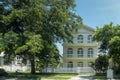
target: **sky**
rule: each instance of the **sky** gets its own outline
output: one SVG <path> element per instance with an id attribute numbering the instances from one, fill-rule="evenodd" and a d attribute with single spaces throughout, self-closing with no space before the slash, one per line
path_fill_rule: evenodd
<path id="1" fill-rule="evenodd" d="M 120 0 L 75 0 L 76 5 L 75 12 L 76 14 L 80 16 L 83 20 L 83 24 L 87 25 L 95 29 L 96 29 L 97 25 L 99 27 L 103 27 L 105 23 L 106 24 L 110 24 L 108 23 L 113 22 L 113 26 L 114 25 L 120 24 Z M 61 55 L 62 53 L 63 55 L 63 49 L 62 45 L 58 43 L 57 45 Z"/>
<path id="2" fill-rule="evenodd" d="M 110 24 L 108 23 L 113 22 L 114 25 L 119 24 L 120 24 L 120 0 L 75 0 L 76 6 L 76 14 L 82 17 L 83 21 L 84 24 L 94 28 L 95 30 L 96 28 L 96 26 L 102 27 L 104 24 Z"/>

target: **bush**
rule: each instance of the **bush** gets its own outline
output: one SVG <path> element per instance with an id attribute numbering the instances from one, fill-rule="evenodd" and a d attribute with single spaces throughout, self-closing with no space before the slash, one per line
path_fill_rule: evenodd
<path id="1" fill-rule="evenodd" d="M 106 76 L 108 74 L 106 73 L 97 73 L 94 75 L 99 76 Z"/>
<path id="2" fill-rule="evenodd" d="M 0 69 L 0 76 L 4 76 L 8 75 L 6 71 L 4 69 Z"/>

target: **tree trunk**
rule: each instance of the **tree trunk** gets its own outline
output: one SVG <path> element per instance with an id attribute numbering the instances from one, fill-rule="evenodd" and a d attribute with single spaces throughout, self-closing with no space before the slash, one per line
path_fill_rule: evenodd
<path id="1" fill-rule="evenodd" d="M 31 74 L 35 74 L 35 62 L 33 58 L 31 61 L 30 59 L 31 65 Z"/>

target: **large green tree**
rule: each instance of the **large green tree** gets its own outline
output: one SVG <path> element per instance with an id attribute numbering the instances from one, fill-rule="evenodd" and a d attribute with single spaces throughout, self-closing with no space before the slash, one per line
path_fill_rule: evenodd
<path id="1" fill-rule="evenodd" d="M 120 51 L 119 53 L 120 49 L 120 25 L 113 26 L 111 22 L 110 24 L 104 25 L 102 28 L 98 28 L 93 36 L 93 40 L 100 42 L 100 51 L 104 52 L 103 53 L 107 51 L 107 55 L 109 55 L 109 56 L 113 61 L 114 70 L 120 73 L 119 68 L 120 70 L 120 59 L 119 61 L 120 57 Z"/>
<path id="2" fill-rule="evenodd" d="M 113 29 L 114 25 L 113 27 L 112 23 L 108 24 L 106 24 L 102 27 L 101 28 L 97 28 L 96 32 L 93 34 L 93 40 L 99 42 L 100 44 L 100 48 L 99 46 L 100 52 L 105 53 L 106 53 L 106 50 L 108 53 L 108 49 L 109 41 L 111 38 L 113 34 Z"/>
<path id="3" fill-rule="evenodd" d="M 110 56 L 112 59 L 113 67 L 116 73 L 120 73 L 120 25 L 116 25 L 118 26 L 114 27 L 114 35 L 109 42 L 109 52 Z"/>
<path id="4" fill-rule="evenodd" d="M 0 21 L 2 23 L 6 25 L 1 28 L 0 29 L 2 35 L 3 33 L 3 40 L 5 40 L 5 34 L 10 35 L 9 32 L 13 31 L 12 32 L 15 34 L 17 34 L 18 40 L 14 44 L 11 50 L 10 48 L 7 43 L 5 48 L 3 48 L 6 54 L 9 54 L 7 53 L 10 49 L 11 54 L 12 54 L 23 56 L 30 60 L 31 64 L 31 73 L 35 73 L 35 60 L 39 60 L 36 62 L 41 62 L 41 65 L 46 60 L 45 66 L 47 66 L 49 62 L 55 65 L 54 62 L 58 63 L 59 59 L 59 53 L 56 46 L 55 47 L 55 43 L 63 40 L 68 38 L 71 34 L 72 29 L 77 27 L 76 24 L 77 23 L 81 24 L 81 18 L 74 13 L 74 11 L 75 5 L 74 0 L 33 0 L 4 0 L 1 2 L 6 4 L 6 6 L 2 7 L 7 9 L 5 10 L 9 10 L 9 13 L 5 15 L 3 14 L 1 14 L 2 17 Z M 6 53 L 6 49 L 7 47 L 7 51 Z M 10 37 L 11 39 L 11 36 L 7 36 Z M 11 57 L 13 55 L 10 55 L 10 56 Z"/>
<path id="5" fill-rule="evenodd" d="M 94 62 L 91 66 L 96 72 L 97 73 L 105 73 L 107 71 L 109 63 L 108 55 L 104 55 L 106 54 L 102 55 L 100 54 L 96 60 L 95 59 L 95 64 Z"/>

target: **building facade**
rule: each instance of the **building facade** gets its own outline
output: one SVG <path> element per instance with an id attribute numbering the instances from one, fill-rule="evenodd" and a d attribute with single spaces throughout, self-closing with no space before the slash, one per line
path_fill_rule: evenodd
<path id="1" fill-rule="evenodd" d="M 11 63 L 6 63 L 6 62 L 4 58 L 4 52 L 1 52 L 0 55 L 0 68 L 2 68 L 6 70 L 7 71 L 26 71 L 30 70 L 30 63 L 27 59 L 26 64 L 22 62 L 22 58 L 21 57 L 17 55 Z"/>
<path id="2" fill-rule="evenodd" d="M 95 30 L 89 27 L 84 25 L 84 26 L 79 27 L 77 30 L 74 30 L 72 35 L 74 36 L 70 39 L 72 39 L 72 43 L 68 41 L 65 41 L 63 44 L 63 62 L 62 67 L 65 68 L 67 68 L 63 71 L 68 70 L 66 72 L 73 72 L 73 73 L 85 71 L 88 72 L 92 70 L 90 66 L 92 62 L 94 62 L 97 57 L 98 53 L 98 45 L 97 43 L 92 41 L 92 36 L 95 31 L 93 31 Z"/>
<path id="3" fill-rule="evenodd" d="M 90 67 L 92 66 L 90 66 L 92 62 L 94 62 L 98 55 L 98 48 L 99 46 L 97 42 L 93 42 L 92 40 L 92 36 L 95 31 L 95 30 L 88 26 L 84 25 L 85 26 L 80 26 L 77 30 L 73 30 L 72 34 L 73 36 L 72 38 L 71 36 L 71 41 L 65 41 L 63 44 L 63 55 L 62 62 L 58 65 L 57 69 L 54 69 L 54 70 L 50 68 L 49 70 L 48 68 L 48 72 L 63 73 L 74 73 L 87 72 L 91 72 L 95 71 Z M 28 61 L 27 60 L 27 65 L 20 65 L 22 62 L 22 60 L 18 55 L 12 63 L 12 64 L 10 67 L 9 65 L 7 66 L 3 65 L 3 62 L 4 61 L 3 56 L 2 54 L 0 57 L 0 64 L 1 66 L 2 64 L 4 69 L 8 70 L 9 71 L 13 71 L 20 70 L 24 71 L 26 70 L 30 70 L 30 65 Z"/>

